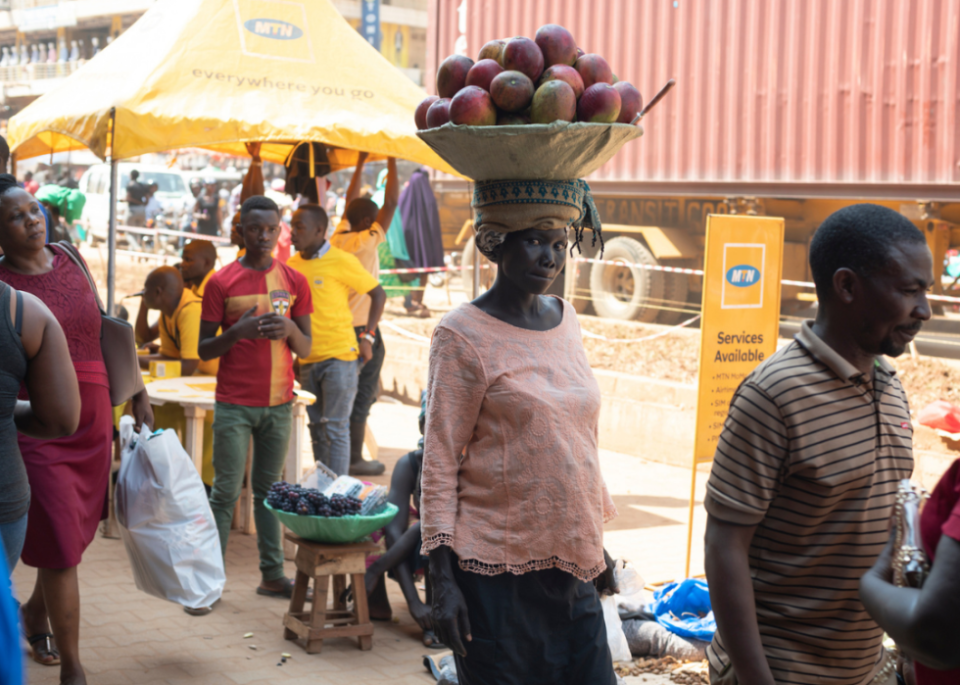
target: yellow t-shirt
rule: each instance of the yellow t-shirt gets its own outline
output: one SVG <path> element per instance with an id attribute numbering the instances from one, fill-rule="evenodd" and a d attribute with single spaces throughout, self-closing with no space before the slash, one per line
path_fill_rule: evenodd
<path id="1" fill-rule="evenodd" d="M 216 271 L 216 269 L 211 269 L 205 276 L 200 284 L 198 285 L 191 286 L 190 290 L 198 297 L 202 299 L 207 283 Z"/>
<path id="2" fill-rule="evenodd" d="M 180 302 L 172 317 L 169 318 L 161 314 L 159 325 L 160 346 L 159 350 L 160 354 L 174 359 L 189 360 L 199 360 L 198 349 L 202 299 L 189 290 L 184 289 Z M 203 375 L 216 375 L 218 367 L 218 359 L 207 361 L 200 361 L 196 372 Z"/>
<path id="3" fill-rule="evenodd" d="M 349 304 L 350 295 L 354 292 L 365 294 L 378 286 L 378 281 L 367 272 L 355 256 L 333 246 L 328 242 L 313 259 L 304 259 L 298 252 L 288 259 L 287 265 L 304 275 L 311 290 L 313 305 L 311 320 L 312 343 L 310 356 L 300 361 L 307 364 L 334 358 L 346 361 L 353 361 L 359 357 L 358 345 L 353 325 L 353 316 Z"/>
<path id="4" fill-rule="evenodd" d="M 384 229 L 375 221 L 369 230 L 354 232 L 350 230 L 350 223 L 343 219 L 330 239 L 332 245 L 357 257 L 362 265 L 375 279 L 379 279 L 379 261 L 378 246 L 386 239 Z M 353 327 L 367 326 L 371 301 L 368 295 L 357 292 L 350 295 L 350 306 L 353 313 Z"/>

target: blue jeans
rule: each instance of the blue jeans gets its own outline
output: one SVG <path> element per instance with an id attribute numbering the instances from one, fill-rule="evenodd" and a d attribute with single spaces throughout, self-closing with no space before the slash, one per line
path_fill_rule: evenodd
<path id="1" fill-rule="evenodd" d="M 307 408 L 309 426 L 315 460 L 328 466 L 339 475 L 348 475 L 350 463 L 350 418 L 358 388 L 359 362 L 330 359 L 320 362 L 303 365 L 301 369 L 301 381 L 304 389 L 316 395 L 318 400 Z"/>
<path id="2" fill-rule="evenodd" d="M 385 347 L 378 327 L 375 332 L 376 342 L 373 346 L 373 358 L 361 367 L 357 393 L 350 419 L 351 423 L 366 423 L 372 404 L 376 401 L 379 390 L 380 376 L 385 358 Z M 358 327 L 354 329 L 358 336 L 365 328 Z"/>
<path id="3" fill-rule="evenodd" d="M 14 521 L 6 523 L 0 523 L 0 546 L 4 552 L 9 570 L 11 574 L 19 559 L 24 544 L 27 527 L 28 514 L 24 513 L 22 517 Z"/>

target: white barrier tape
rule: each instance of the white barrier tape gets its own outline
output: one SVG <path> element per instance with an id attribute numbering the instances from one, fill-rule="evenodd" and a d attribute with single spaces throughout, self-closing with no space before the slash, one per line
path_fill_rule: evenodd
<path id="1" fill-rule="evenodd" d="M 119 249 L 114 252 L 118 255 L 121 255 L 141 258 L 158 260 L 166 262 L 167 260 L 176 261 L 180 259 L 180 257 L 176 255 L 160 254 Z"/>
<path id="2" fill-rule="evenodd" d="M 122 225 L 118 225 L 117 230 L 122 232 L 153 236 L 162 235 L 166 235 L 191 239 L 199 239 L 208 240 L 212 242 L 229 244 L 231 239 L 218 236 L 210 236 L 194 232 L 173 231 L 165 229 L 137 227 Z"/>
<path id="3" fill-rule="evenodd" d="M 657 265 L 640 264 L 623 261 L 602 260 L 590 258 L 577 257 L 573 261 L 577 262 L 596 263 L 614 266 L 629 267 L 674 273 L 678 273 L 690 275 L 704 275 L 703 270 L 692 269 L 676 267 L 668 267 Z"/>
<path id="4" fill-rule="evenodd" d="M 432 340 L 427 337 L 408 331 L 394 324 L 388 320 L 380 319 L 379 326 L 389 329 L 404 336 L 423 343 L 429 344 Z"/>
<path id="5" fill-rule="evenodd" d="M 473 266 L 463 266 L 449 267 L 446 266 L 442 267 L 418 268 L 405 268 L 385 269 L 378 272 L 381 274 L 415 274 L 432 273 L 447 272 L 467 270 L 472 270 Z M 480 269 L 488 269 L 492 267 L 488 264 L 483 264 Z"/>
<path id="6" fill-rule="evenodd" d="M 614 343 L 627 343 L 646 342 L 670 335 L 680 329 L 692 324 L 700 319 L 702 315 L 697 315 L 660 333 L 642 338 L 630 339 L 612 339 L 592 333 L 581 328 L 581 332 L 584 337 Z"/>
<path id="7" fill-rule="evenodd" d="M 575 262 L 597 263 L 615 266 L 628 267 L 673 273 L 678 273 L 690 275 L 703 275 L 705 271 L 701 270 L 634 263 L 623 261 L 600 260 L 596 259 L 579 257 L 574 259 Z M 931 301 L 960 304 L 960 297 L 953 297 L 938 295 L 928 294 L 927 299 Z M 814 289 L 816 284 L 810 282 L 797 281 L 789 280 L 781 280 L 781 285 L 793 286 Z"/>

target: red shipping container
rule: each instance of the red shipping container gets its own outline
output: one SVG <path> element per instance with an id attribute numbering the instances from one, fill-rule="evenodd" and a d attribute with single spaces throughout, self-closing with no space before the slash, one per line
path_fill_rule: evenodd
<path id="1" fill-rule="evenodd" d="M 440 60 L 456 51 L 474 58 L 485 41 L 521 35 L 532 37 L 543 23 L 559 23 L 571 30 L 582 49 L 603 55 L 621 79 L 634 83 L 647 100 L 671 77 L 679 85 L 643 122 L 646 133 L 593 175 L 612 191 L 643 181 L 645 193 L 700 195 L 721 194 L 826 197 L 904 197 L 949 201 L 960 200 L 960 147 L 956 116 L 960 94 L 960 0 L 430 0 L 427 74 L 428 90 Z"/>

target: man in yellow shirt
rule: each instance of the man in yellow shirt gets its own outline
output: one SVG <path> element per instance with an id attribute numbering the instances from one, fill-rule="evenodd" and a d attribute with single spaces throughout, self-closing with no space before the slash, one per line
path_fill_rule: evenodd
<path id="1" fill-rule="evenodd" d="M 392 158 L 387 159 L 388 174 L 383 204 L 380 208 L 371 199 L 359 197 L 362 175 L 366 154 L 362 152 L 346 195 L 345 220 L 341 221 L 330 241 L 332 245 L 356 256 L 362 265 L 376 280 L 379 276 L 379 261 L 378 248 L 386 239 L 384 227 L 389 227 L 398 205 L 399 189 L 396 160 Z M 386 468 L 382 463 L 363 461 L 362 451 L 367 419 L 378 390 L 380 374 L 385 356 L 385 349 L 379 330 L 368 326 L 371 313 L 372 297 L 356 291 L 350 298 L 350 306 L 353 313 L 353 323 L 358 340 L 366 332 L 373 336 L 373 357 L 361 369 L 357 392 L 350 418 L 351 464 L 351 475 L 381 475 Z"/>
<path id="2" fill-rule="evenodd" d="M 140 344 L 151 342 L 159 336 L 160 344 L 158 353 L 139 357 L 141 367 L 146 369 L 153 360 L 181 360 L 181 375 L 188 376 L 198 372 L 202 375 L 216 375 L 218 360 L 204 362 L 200 360 L 197 349 L 199 338 L 201 299 L 190 290 L 186 289 L 180 271 L 171 266 L 162 266 L 152 271 L 147 277 L 135 328 L 135 333 Z M 148 322 L 148 312 L 152 309 L 160 310 L 161 315 L 157 323 L 151 326 Z"/>
<path id="3" fill-rule="evenodd" d="M 216 271 L 215 267 L 217 258 L 216 249 L 212 242 L 205 240 L 199 240 L 195 239 L 186 244 L 182 251 L 182 260 L 180 268 L 184 283 L 197 297 L 202 298 L 206 285 L 210 278 Z"/>
<path id="4" fill-rule="evenodd" d="M 180 270 L 169 266 L 162 266 L 151 272 L 147 277 L 134 331 L 140 345 L 160 338 L 158 353 L 139 356 L 140 366 L 146 370 L 152 360 L 179 360 L 181 364 L 181 376 L 188 376 L 193 374 L 215 376 L 219 365 L 217 358 L 206 362 L 199 360 L 198 348 L 201 307 L 201 298 L 185 286 Z M 155 428 L 174 429 L 184 438 L 186 422 L 182 407 L 171 402 L 155 408 Z M 208 411 L 205 421 L 201 478 L 208 488 L 212 486 L 214 474 L 212 459 L 212 427 L 213 413 Z M 157 323 L 151 326 L 148 322 L 148 312 L 152 309 L 159 310 L 161 315 Z M 188 253 L 185 247 L 184 263 Z"/>
<path id="5" fill-rule="evenodd" d="M 315 459 L 330 467 L 339 475 L 352 474 L 350 459 L 350 417 L 357 391 L 360 364 L 369 363 L 373 356 L 374 331 L 383 312 L 386 296 L 378 281 L 367 272 L 356 257 L 331 245 L 325 239 L 328 222 L 326 212 L 318 205 L 303 205 L 293 214 L 291 238 L 298 251 L 286 263 L 305 276 L 310 287 L 313 301 L 311 320 L 311 355 L 301 360 L 301 381 L 304 388 L 318 397 L 316 403 L 307 409 Z M 349 304 L 351 292 L 369 295 L 370 305 L 364 333 L 358 338 L 353 327 L 353 316 Z"/>

